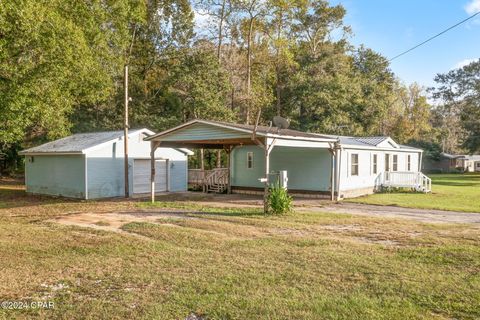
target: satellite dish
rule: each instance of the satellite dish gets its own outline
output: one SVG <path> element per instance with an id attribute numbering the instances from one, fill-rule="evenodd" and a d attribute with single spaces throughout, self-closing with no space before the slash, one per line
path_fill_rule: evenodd
<path id="1" fill-rule="evenodd" d="M 288 120 L 284 118 L 279 116 L 275 116 L 273 119 L 273 122 L 276 127 L 280 129 L 286 129 L 288 128 L 290 123 L 289 120 Z"/>

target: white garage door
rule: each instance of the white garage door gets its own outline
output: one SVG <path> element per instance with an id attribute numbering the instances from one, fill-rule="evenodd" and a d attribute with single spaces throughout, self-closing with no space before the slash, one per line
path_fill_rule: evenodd
<path id="1" fill-rule="evenodd" d="M 150 177 L 151 165 L 150 160 L 144 159 L 134 159 L 133 180 L 133 193 L 150 193 Z M 167 189 L 166 184 L 167 180 L 166 161 L 164 160 L 156 160 L 155 187 L 156 192 L 166 191 Z"/>

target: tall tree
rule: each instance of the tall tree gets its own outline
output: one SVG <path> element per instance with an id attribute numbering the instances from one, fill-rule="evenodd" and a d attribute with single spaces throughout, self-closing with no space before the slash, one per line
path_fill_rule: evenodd
<path id="1" fill-rule="evenodd" d="M 423 141 L 429 138 L 432 131 L 431 122 L 431 106 L 428 104 L 426 95 L 424 93 L 424 89 L 416 83 L 414 83 L 407 87 L 403 87 L 398 94 L 398 100 L 401 110 L 399 115 L 394 117 L 394 126 L 391 130 L 390 134 L 400 143 L 407 143 L 413 140 L 418 141 Z"/>
<path id="2" fill-rule="evenodd" d="M 69 117 L 75 107 L 96 104 L 109 99 L 113 92 L 115 80 L 121 72 L 121 54 L 129 40 L 128 21 L 142 21 L 144 9 L 141 3 L 134 3 L 124 0 L 105 4 L 101 1 L 79 2 L 22 0 L 24 1 L 1 1 L 0 6 L 0 95 L 0 141 L 7 143 L 22 141 L 26 136 L 37 136 L 47 134 L 48 138 L 63 136 L 69 132 L 71 125 Z"/>
<path id="3" fill-rule="evenodd" d="M 258 21 L 266 15 L 266 9 L 265 2 L 261 0 L 247 0 L 239 3 L 239 9 L 247 16 L 243 21 L 243 32 L 246 39 L 246 93 L 247 105 L 244 111 L 245 122 L 250 124 L 250 117 L 252 106 L 252 75 L 254 35 L 257 30 L 254 28 L 262 25 L 262 21 Z"/>
<path id="4" fill-rule="evenodd" d="M 455 132 L 446 130 L 448 135 L 455 135 L 454 138 L 457 142 L 457 144 L 462 146 L 472 153 L 480 151 L 480 59 L 461 68 L 452 70 L 444 74 L 438 74 L 434 79 L 437 84 L 437 88 L 433 88 L 433 96 L 443 105 L 437 110 L 441 117 L 452 120 L 461 128 L 463 132 Z M 448 123 L 447 126 L 452 126 L 452 123 Z"/>

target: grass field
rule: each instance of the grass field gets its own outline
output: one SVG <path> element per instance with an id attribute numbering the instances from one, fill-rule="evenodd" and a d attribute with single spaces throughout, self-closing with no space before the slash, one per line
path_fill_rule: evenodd
<path id="1" fill-rule="evenodd" d="M 0 186 L 0 300 L 29 301 L 54 301 L 55 309 L 15 310 L 0 309 L 0 318 L 99 319 L 183 319 L 191 313 L 212 319 L 480 319 L 480 233 L 478 227 L 464 225 L 422 224 L 405 220 L 384 219 L 315 212 L 296 213 L 285 216 L 263 217 L 258 210 L 205 208 L 199 202 L 192 207 L 205 213 L 158 219 L 151 223 L 125 223 L 122 233 L 60 225 L 47 220 L 63 215 L 84 212 L 100 212 L 147 210 L 149 206 L 140 202 L 116 201 L 78 201 L 26 196 L 21 188 L 12 183 Z M 189 203 L 169 203 L 166 207 L 191 208 Z"/>
<path id="2" fill-rule="evenodd" d="M 347 200 L 351 202 L 382 205 L 392 205 L 416 208 L 448 210 L 470 212 L 480 212 L 480 174 L 441 174 L 429 175 L 432 179 L 432 193 L 426 194 L 406 192 L 402 193 L 378 193 L 373 195 Z"/>

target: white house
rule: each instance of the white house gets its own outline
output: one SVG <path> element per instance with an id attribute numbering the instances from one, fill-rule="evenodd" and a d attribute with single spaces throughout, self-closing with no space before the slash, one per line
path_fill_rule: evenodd
<path id="1" fill-rule="evenodd" d="M 420 166 L 423 150 L 398 144 L 389 137 L 347 137 L 303 132 L 266 126 L 257 126 L 201 120 L 195 120 L 146 138 L 152 142 L 152 147 L 173 147 L 222 149 L 228 152 L 228 167 L 199 174 L 198 170 L 191 170 L 191 177 L 205 176 L 210 178 L 202 180 L 206 185 L 203 190 L 224 191 L 242 193 L 260 193 L 265 187 L 265 178 L 276 172 L 287 171 L 289 192 L 311 196 L 327 196 L 333 199 L 352 197 L 372 193 L 382 187 L 406 187 L 426 192 L 430 191 L 430 179 L 420 172 Z"/>
<path id="2" fill-rule="evenodd" d="M 124 181 L 124 135 L 123 131 L 83 133 L 74 135 L 22 151 L 21 154 L 25 155 L 25 180 L 27 193 L 54 195 L 85 199 L 90 199 L 123 196 L 125 192 Z M 187 156 L 193 153 L 187 149 L 179 148 L 160 148 L 155 151 L 156 180 L 155 185 L 157 191 L 187 191 Z M 142 139 L 155 133 L 147 129 L 129 131 L 129 193 L 134 195 L 150 192 L 150 174 L 151 170 L 150 155 L 150 143 Z"/>

